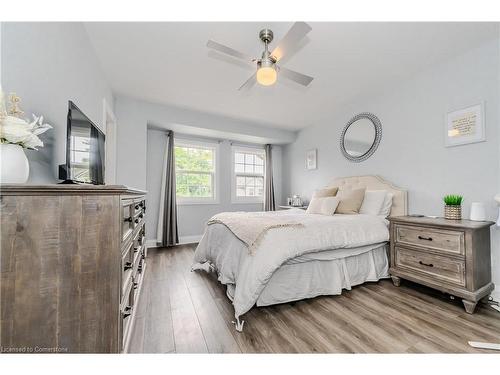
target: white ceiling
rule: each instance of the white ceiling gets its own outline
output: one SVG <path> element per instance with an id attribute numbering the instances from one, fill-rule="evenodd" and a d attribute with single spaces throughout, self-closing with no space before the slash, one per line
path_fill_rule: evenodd
<path id="1" fill-rule="evenodd" d="M 274 30 L 275 40 L 271 48 L 282 38 L 292 23 L 239 23 L 202 22 L 198 23 L 86 23 L 85 27 L 112 88 L 116 93 L 153 102 L 169 104 L 259 122 L 265 125 L 293 130 L 301 129 L 325 119 L 332 110 L 362 93 L 385 87 L 420 71 L 431 65 L 459 54 L 486 40 L 498 37 L 498 25 L 494 23 L 310 23 L 312 30 L 296 51 L 284 60 L 284 66 L 315 77 L 314 81 L 306 88 L 279 78 L 277 84 L 271 87 L 256 86 L 247 92 L 240 92 L 236 89 L 254 72 L 252 67 L 208 50 L 204 44 L 210 38 L 253 56 L 260 56 L 263 47 L 258 37 L 259 30 L 265 27 Z"/>

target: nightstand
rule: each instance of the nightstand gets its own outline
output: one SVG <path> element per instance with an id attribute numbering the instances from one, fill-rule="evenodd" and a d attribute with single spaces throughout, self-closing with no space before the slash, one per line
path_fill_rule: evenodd
<path id="1" fill-rule="evenodd" d="M 486 221 L 482 222 L 466 220 L 450 220 L 439 218 L 402 216 L 387 218 L 390 222 L 390 274 L 395 286 L 399 286 L 401 278 L 425 285 L 457 297 L 461 297 L 466 311 L 472 315 L 479 300 L 488 297 L 494 287 L 491 281 L 490 228 L 493 222 Z"/>

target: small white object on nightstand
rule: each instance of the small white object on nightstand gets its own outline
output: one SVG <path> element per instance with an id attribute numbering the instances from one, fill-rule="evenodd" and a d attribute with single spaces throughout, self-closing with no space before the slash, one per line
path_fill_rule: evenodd
<path id="1" fill-rule="evenodd" d="M 470 216 L 470 220 L 477 221 L 485 221 L 486 219 L 485 205 L 481 202 L 472 202 L 471 205 Z"/>

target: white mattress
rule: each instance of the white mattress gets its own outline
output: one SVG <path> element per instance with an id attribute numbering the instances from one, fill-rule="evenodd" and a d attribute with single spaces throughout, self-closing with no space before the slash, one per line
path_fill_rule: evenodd
<path id="1" fill-rule="evenodd" d="M 343 289 L 350 290 L 352 286 L 358 285 L 368 281 L 377 281 L 383 278 L 387 278 L 389 265 L 387 254 L 387 244 L 372 246 L 366 246 L 358 248 L 342 250 L 342 255 L 338 251 L 325 251 L 295 258 L 282 265 L 273 275 L 261 293 L 256 302 L 256 306 L 265 306 L 299 300 L 324 295 L 340 295 Z M 230 300 L 234 295 L 235 284 L 227 284 L 227 293 Z"/>

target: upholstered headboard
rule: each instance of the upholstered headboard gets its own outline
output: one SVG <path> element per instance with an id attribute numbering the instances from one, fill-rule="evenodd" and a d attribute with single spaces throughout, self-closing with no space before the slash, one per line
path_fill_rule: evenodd
<path id="1" fill-rule="evenodd" d="M 386 190 L 394 194 L 390 216 L 402 216 L 407 215 L 408 211 L 407 206 L 407 190 L 395 186 L 381 177 L 374 175 L 367 175 L 363 176 L 356 176 L 336 178 L 327 185 L 330 186 L 338 186 L 340 192 L 344 189 L 361 188 L 365 188 L 368 190 Z"/>

